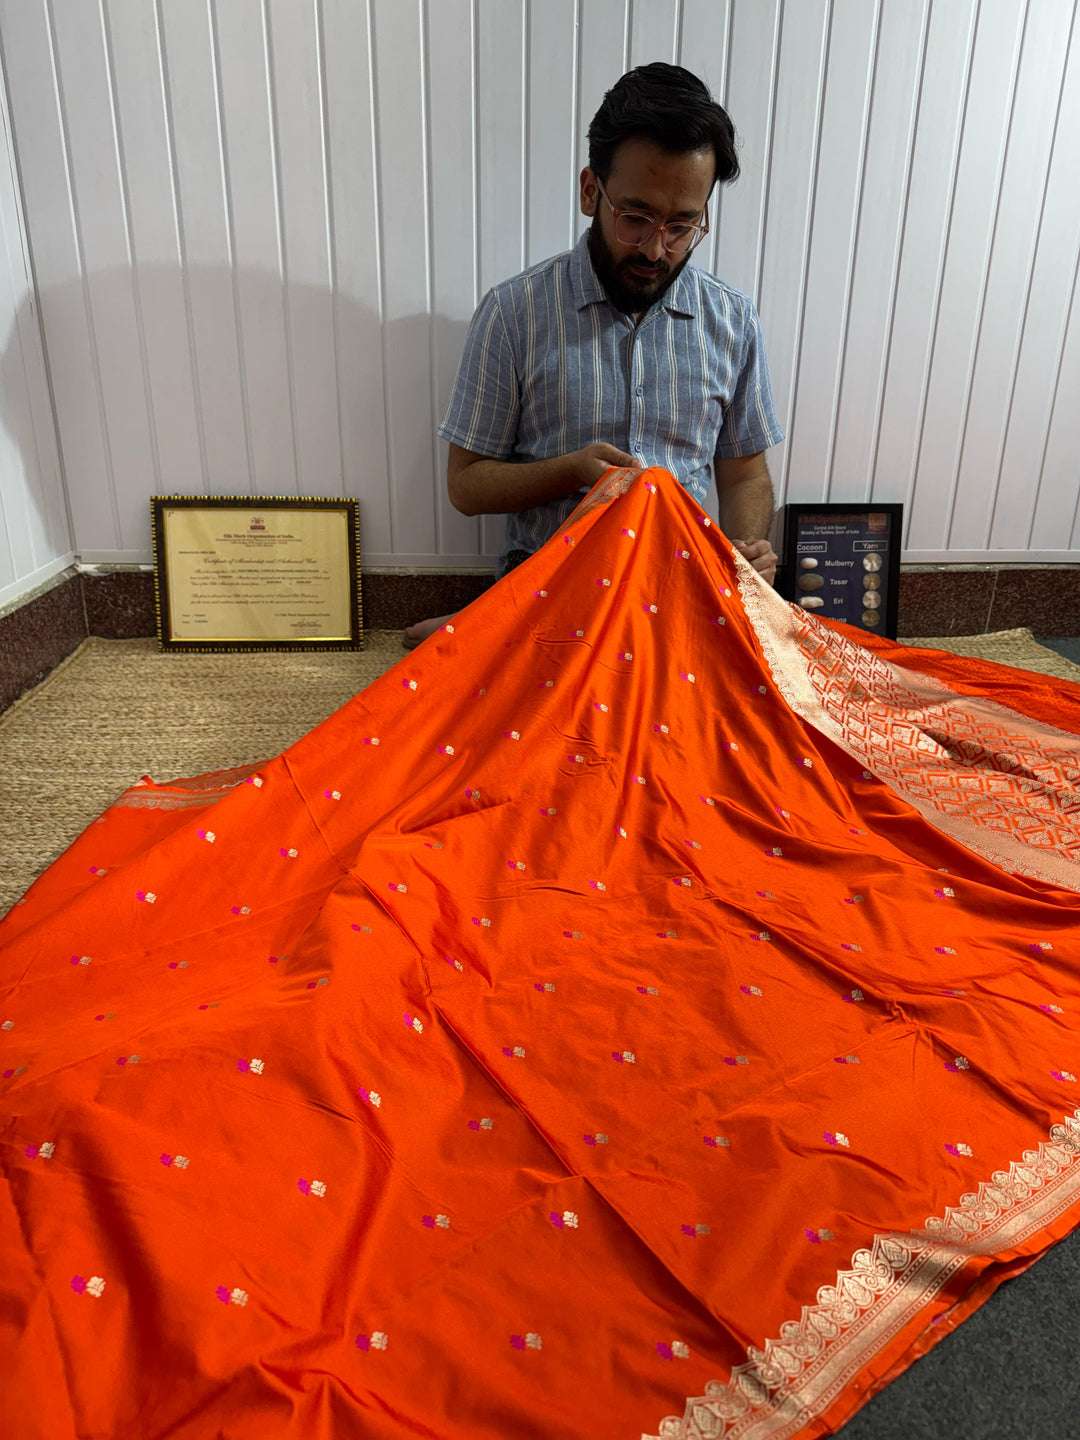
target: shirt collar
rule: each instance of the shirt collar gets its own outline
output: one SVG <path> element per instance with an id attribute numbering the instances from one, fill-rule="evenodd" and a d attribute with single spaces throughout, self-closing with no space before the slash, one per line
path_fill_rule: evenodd
<path id="1" fill-rule="evenodd" d="M 569 256 L 569 275 L 576 309 L 581 310 L 591 304 L 607 301 L 607 296 L 594 268 L 588 246 L 588 230 L 579 239 Z M 697 315 L 697 283 L 688 264 L 679 275 L 660 303 L 670 313 L 691 318 Z"/>

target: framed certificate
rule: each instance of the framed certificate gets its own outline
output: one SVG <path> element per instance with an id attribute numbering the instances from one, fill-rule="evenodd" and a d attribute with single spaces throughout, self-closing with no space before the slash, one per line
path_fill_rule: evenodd
<path id="1" fill-rule="evenodd" d="M 226 496 L 154 496 L 151 501 L 158 649 L 213 652 L 269 650 L 362 650 L 358 500 L 350 499 Z"/>
<path id="2" fill-rule="evenodd" d="M 850 505 L 842 503 L 795 504 L 783 507 L 782 560 L 776 588 L 787 599 L 824 618 L 837 620 L 896 639 L 903 507 L 899 504 Z"/>

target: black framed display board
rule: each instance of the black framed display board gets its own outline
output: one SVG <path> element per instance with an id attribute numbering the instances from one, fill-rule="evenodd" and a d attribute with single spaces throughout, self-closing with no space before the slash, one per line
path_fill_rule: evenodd
<path id="1" fill-rule="evenodd" d="M 857 505 L 830 502 L 789 504 L 783 507 L 782 560 L 777 579 L 777 589 L 785 598 L 822 617 L 840 621 L 894 639 L 897 635 L 897 619 L 903 507 L 900 503 Z"/>
<path id="2" fill-rule="evenodd" d="M 363 648 L 360 579 L 359 505 L 357 499 L 235 496 L 154 496 L 151 501 L 158 644 L 160 649 L 212 652 L 268 650 L 357 650 Z"/>

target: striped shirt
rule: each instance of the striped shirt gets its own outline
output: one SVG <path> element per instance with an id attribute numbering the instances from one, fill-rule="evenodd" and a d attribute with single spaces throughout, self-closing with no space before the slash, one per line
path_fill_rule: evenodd
<path id="1" fill-rule="evenodd" d="M 570 453 L 595 442 L 608 442 L 646 465 L 664 466 L 701 503 L 707 496 L 712 458 L 753 455 L 784 439 L 774 411 L 758 315 L 750 298 L 695 266 L 687 265 L 663 297 L 637 323 L 611 306 L 592 265 L 585 234 L 574 249 L 544 262 L 488 291 L 474 315 L 448 408 L 438 433 L 448 441 L 489 458 L 528 462 Z M 553 535 L 581 500 L 583 490 L 507 516 L 507 542 L 497 570 L 505 574 L 505 556 L 514 549 L 535 552 Z"/>

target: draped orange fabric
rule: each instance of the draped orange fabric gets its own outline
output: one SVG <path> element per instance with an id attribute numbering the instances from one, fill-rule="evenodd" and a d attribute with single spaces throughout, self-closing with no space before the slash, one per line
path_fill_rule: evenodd
<path id="1" fill-rule="evenodd" d="M 21 1437 L 521 1437 L 808 1437 L 830 1433 L 884 1383 L 1080 1220 L 1077 919 L 1080 908 L 1080 691 L 874 643 L 790 608 L 762 583 L 667 473 L 610 472 L 554 541 L 294 747 L 256 771 L 135 787 L 84 833 L 4 921 L 0 1013 L 3 1392 Z"/>

